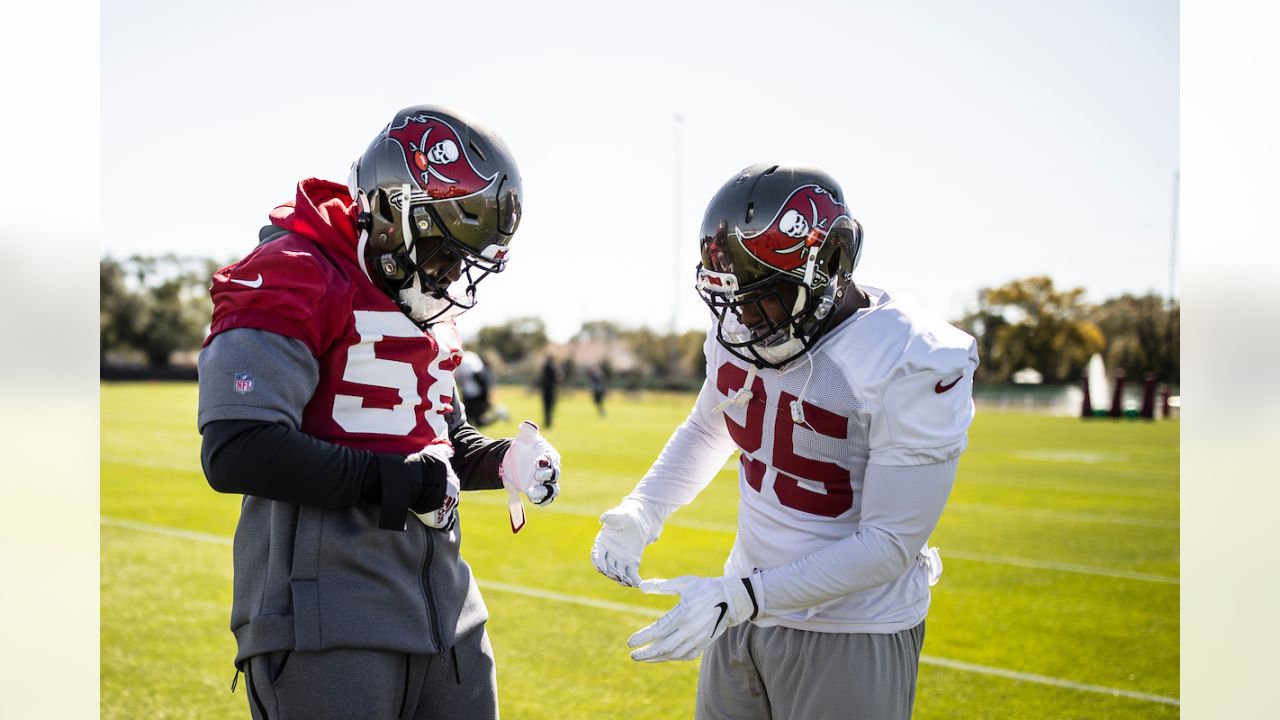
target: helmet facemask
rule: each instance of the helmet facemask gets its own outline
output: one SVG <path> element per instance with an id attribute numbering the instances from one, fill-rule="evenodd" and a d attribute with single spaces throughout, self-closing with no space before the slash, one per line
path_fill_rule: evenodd
<path id="1" fill-rule="evenodd" d="M 456 238 L 442 219 L 435 203 L 423 202 L 409 192 L 409 212 L 401 212 L 403 194 L 394 192 L 374 200 L 375 211 L 386 209 L 385 219 L 401 229 L 402 237 L 411 238 L 407 249 L 403 245 L 377 255 L 376 275 L 380 275 L 386 290 L 413 321 L 423 326 L 452 319 L 477 305 L 476 288 L 482 280 L 505 269 L 508 250 L 506 246 L 492 245 L 479 254 Z"/>
<path id="2" fill-rule="evenodd" d="M 758 367 L 779 368 L 807 352 L 815 343 L 825 328 L 833 303 L 833 284 L 813 290 L 801 280 L 789 274 L 780 273 L 743 287 L 738 287 L 736 277 L 729 273 L 716 273 L 699 265 L 697 288 L 700 296 L 715 317 L 718 342 L 735 356 Z"/>

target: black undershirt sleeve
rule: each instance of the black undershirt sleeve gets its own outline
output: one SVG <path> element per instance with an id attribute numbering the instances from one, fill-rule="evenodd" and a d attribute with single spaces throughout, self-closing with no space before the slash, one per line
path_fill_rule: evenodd
<path id="1" fill-rule="evenodd" d="M 476 490 L 499 489 L 503 487 L 499 471 L 502 460 L 511 442 L 509 438 L 493 439 L 483 435 L 473 426 L 465 422 L 450 430 L 450 438 L 454 451 L 452 462 L 462 490 Z"/>
<path id="2" fill-rule="evenodd" d="M 202 462 L 209 485 L 219 492 L 251 495 L 295 504 L 334 508 L 370 504 L 380 506 L 379 527 L 401 531 L 407 511 L 427 512 L 443 504 L 446 483 L 444 465 L 430 456 L 408 463 L 403 456 L 356 449 L 322 441 L 282 424 L 253 420 L 220 420 L 207 423 L 203 429 Z"/>

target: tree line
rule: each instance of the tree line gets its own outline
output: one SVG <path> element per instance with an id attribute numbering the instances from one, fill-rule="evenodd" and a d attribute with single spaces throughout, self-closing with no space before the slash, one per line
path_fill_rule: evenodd
<path id="1" fill-rule="evenodd" d="M 100 363 L 140 361 L 153 368 L 168 367 L 175 352 L 199 349 L 207 332 L 212 306 L 208 291 L 212 275 L 221 265 L 213 260 L 166 255 L 154 257 L 133 256 L 125 259 L 103 258 L 100 262 Z"/>
<path id="2" fill-rule="evenodd" d="M 977 338 L 981 360 L 978 381 L 1005 384 L 1021 368 L 1037 369 L 1047 383 L 1075 382 L 1093 354 L 1100 352 L 1109 368 L 1126 370 L 1133 377 L 1150 372 L 1163 382 L 1179 383 L 1179 306 L 1155 294 L 1126 294 L 1095 304 L 1086 301 L 1084 288 L 1056 288 L 1051 278 L 1037 275 L 977 291 L 977 309 L 952 322 Z M 210 277 L 221 264 L 207 259 L 169 255 L 153 257 L 103 258 L 100 262 L 100 361 L 108 363 L 132 362 L 159 369 L 171 364 L 176 353 L 198 350 L 207 332 L 211 307 L 208 292 Z M 570 351 L 585 344 L 627 353 L 636 381 L 698 381 L 704 372 L 703 331 L 663 332 L 647 328 L 630 328 L 604 319 L 586 322 L 568 345 Z M 468 346 L 518 374 L 540 362 L 551 346 L 540 318 L 521 317 L 481 329 Z M 607 368 L 611 355 L 606 353 L 601 361 Z"/>
<path id="3" fill-rule="evenodd" d="M 1124 294 L 1095 305 L 1085 301 L 1083 288 L 1057 289 L 1049 277 L 1039 276 L 1018 279 L 997 287 L 980 289 L 977 294 L 978 308 L 954 323 L 977 338 L 981 363 L 977 380 L 990 383 L 1008 383 L 1016 371 L 1031 367 L 1042 374 L 1046 383 L 1075 382 L 1093 355 L 1101 354 L 1108 369 L 1123 369 L 1134 378 L 1153 373 L 1159 381 L 1177 384 L 1180 380 L 1179 342 L 1180 306 L 1152 293 L 1144 295 Z"/>

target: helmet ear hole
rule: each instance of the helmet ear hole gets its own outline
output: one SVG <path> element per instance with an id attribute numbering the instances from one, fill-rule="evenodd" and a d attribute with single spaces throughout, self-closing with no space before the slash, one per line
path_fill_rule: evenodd
<path id="1" fill-rule="evenodd" d="M 754 215 L 754 202 L 749 202 L 747 206 L 745 221 L 748 223 L 752 222 Z"/>
<path id="2" fill-rule="evenodd" d="M 833 251 L 831 259 L 828 266 L 831 270 L 832 276 L 828 278 L 827 283 L 836 283 L 838 275 L 840 271 L 843 249 L 838 243 Z"/>
<path id="3" fill-rule="evenodd" d="M 459 201 L 454 203 L 462 221 L 468 224 L 475 225 L 479 224 L 480 217 L 478 213 L 471 212 L 463 202 Z"/>
<path id="4" fill-rule="evenodd" d="M 514 234 L 520 222 L 521 208 L 518 193 L 508 188 L 504 190 L 508 178 L 504 177 L 498 191 L 499 213 L 499 232 L 509 236 Z"/>
<path id="5" fill-rule="evenodd" d="M 853 252 L 849 271 L 851 272 L 856 269 L 859 263 L 862 250 L 863 234 L 863 229 L 860 223 L 856 219 L 852 221 L 854 225 L 853 244 Z"/>
<path id="6" fill-rule="evenodd" d="M 394 224 L 394 220 L 391 213 L 391 203 L 388 195 L 382 188 L 378 188 L 375 192 L 372 205 L 372 209 L 375 214 L 386 223 Z"/>

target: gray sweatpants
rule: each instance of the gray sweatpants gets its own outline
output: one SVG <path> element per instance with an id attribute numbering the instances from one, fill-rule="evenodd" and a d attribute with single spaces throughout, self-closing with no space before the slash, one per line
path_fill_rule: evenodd
<path id="1" fill-rule="evenodd" d="M 760 628 L 748 622 L 728 629 L 703 656 L 698 680 L 696 718 L 702 720 L 910 720 L 919 661 L 925 630 L 923 621 L 915 627 L 892 634 L 821 633 L 781 627 Z"/>
<path id="2" fill-rule="evenodd" d="M 246 671 L 250 711 L 254 720 L 444 720 L 452 718 L 498 720 L 496 675 L 492 649 L 483 626 L 457 641 L 453 649 L 437 655 L 417 655 L 377 650 L 345 649 L 316 652 L 279 652 L 249 658 Z"/>

